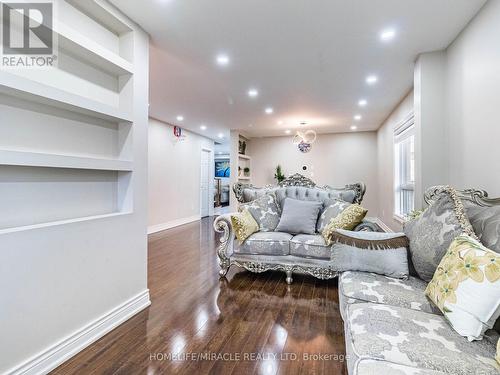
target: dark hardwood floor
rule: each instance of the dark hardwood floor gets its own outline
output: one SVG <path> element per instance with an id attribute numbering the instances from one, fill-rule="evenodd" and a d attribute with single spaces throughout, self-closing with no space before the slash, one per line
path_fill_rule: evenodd
<path id="1" fill-rule="evenodd" d="M 345 353 L 342 321 L 339 313 L 337 284 L 336 280 L 322 281 L 308 276 L 294 275 L 294 284 L 287 286 L 284 273 L 276 272 L 254 274 L 231 267 L 226 279 L 219 280 L 215 251 L 217 237 L 212 228 L 213 217 L 149 236 L 149 283 L 152 305 L 123 324 L 53 371 L 54 374 L 225 374 L 346 374 L 345 363 L 337 358 Z"/>

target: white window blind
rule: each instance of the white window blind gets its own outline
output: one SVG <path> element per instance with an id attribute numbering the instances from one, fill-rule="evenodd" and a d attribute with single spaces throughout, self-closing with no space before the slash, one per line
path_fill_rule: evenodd
<path id="1" fill-rule="evenodd" d="M 395 216 L 400 219 L 406 218 L 414 209 L 415 170 L 415 153 L 414 116 L 412 112 L 396 129 L 394 134 L 395 160 L 395 186 L 394 190 L 395 200 Z"/>

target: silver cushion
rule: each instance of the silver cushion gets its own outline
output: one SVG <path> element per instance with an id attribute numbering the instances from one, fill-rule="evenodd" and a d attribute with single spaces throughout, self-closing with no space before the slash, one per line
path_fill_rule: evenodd
<path id="1" fill-rule="evenodd" d="M 354 201 L 356 194 L 355 190 L 328 189 L 328 190 L 317 188 L 311 188 L 299 186 L 290 186 L 288 187 L 282 187 L 262 188 L 248 187 L 243 189 L 243 200 L 246 202 L 252 201 L 270 192 L 275 192 L 279 202 L 282 202 L 286 197 L 302 200 L 311 200 L 324 202 L 331 199 L 340 199 L 350 203 Z"/>
<path id="2" fill-rule="evenodd" d="M 352 204 L 337 198 L 325 201 L 324 204 L 324 208 L 321 212 L 317 222 L 317 232 L 321 234 L 326 225 L 330 223 L 331 219 L 336 217 L 348 207 Z"/>
<path id="3" fill-rule="evenodd" d="M 300 234 L 293 237 L 290 242 L 290 254 L 296 256 L 305 258 L 328 259 L 329 261 L 331 254 L 331 247 L 326 245 L 324 238 L 320 235 L 316 235 Z"/>
<path id="4" fill-rule="evenodd" d="M 498 374 L 498 365 L 494 359 L 498 335 L 478 341 L 470 342 L 459 335 L 451 328 L 443 316 L 428 313 L 399 307 L 370 303 L 350 304 L 347 309 L 346 338 L 347 351 L 351 356 L 348 361 L 351 373 L 355 373 L 356 362 L 369 359 L 385 361 L 413 368 L 444 372 L 450 374 L 462 375 L 477 374 Z"/>
<path id="5" fill-rule="evenodd" d="M 253 234 L 245 240 L 243 244 L 235 247 L 234 253 L 264 255 L 289 255 L 290 251 L 289 242 L 292 237 L 291 234 L 279 232 L 258 232 Z"/>
<path id="6" fill-rule="evenodd" d="M 306 201 L 288 198 L 287 197 L 284 201 L 280 220 L 278 225 L 275 230 L 277 231 L 295 234 L 315 234 L 316 230 L 316 225 L 319 213 L 322 207 L 322 203 L 318 201 Z"/>
<path id="7" fill-rule="evenodd" d="M 483 244 L 488 248 L 500 254 L 500 206 L 488 207 L 482 207 L 471 203 L 467 201 L 464 202 L 467 215 L 475 233 Z"/>
<path id="8" fill-rule="evenodd" d="M 439 309 L 427 299 L 424 292 L 427 284 L 422 280 L 411 276 L 408 280 L 404 280 L 396 279 L 373 273 L 348 271 L 350 272 L 343 272 L 339 280 L 339 295 L 341 299 L 340 309 L 343 317 L 348 304 L 356 303 L 371 302 L 407 308 L 441 315 Z"/>

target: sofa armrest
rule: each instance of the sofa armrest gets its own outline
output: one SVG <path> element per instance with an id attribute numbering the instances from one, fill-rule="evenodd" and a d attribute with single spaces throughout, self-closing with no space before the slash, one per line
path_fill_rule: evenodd
<path id="1" fill-rule="evenodd" d="M 219 240 L 220 244 L 217 248 L 217 255 L 219 264 L 221 268 L 220 275 L 223 276 L 226 274 L 228 269 L 230 265 L 230 258 L 233 253 L 233 248 L 234 240 L 235 236 L 231 221 L 231 214 L 225 214 L 217 217 L 215 220 L 213 226 L 216 233 L 221 233 Z"/>
<path id="2" fill-rule="evenodd" d="M 378 225 L 370 220 L 364 219 L 362 222 L 362 223 L 355 227 L 353 231 L 363 231 L 376 232 L 380 232 L 380 229 Z"/>

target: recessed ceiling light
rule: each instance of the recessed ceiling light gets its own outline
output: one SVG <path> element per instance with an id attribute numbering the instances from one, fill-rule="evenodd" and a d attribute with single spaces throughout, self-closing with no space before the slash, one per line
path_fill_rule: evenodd
<path id="1" fill-rule="evenodd" d="M 380 35 L 380 39 L 385 42 L 388 41 L 392 40 L 396 36 L 396 32 L 394 29 L 390 28 L 391 29 L 386 29 L 381 32 Z"/>
<path id="2" fill-rule="evenodd" d="M 258 96 L 259 95 L 258 90 L 254 89 L 249 89 L 248 92 L 248 96 L 252 98 L 254 98 Z"/>
<path id="3" fill-rule="evenodd" d="M 284 122 L 281 120 L 280 119 L 277 123 L 278 125 L 282 125 Z"/>
<path id="4" fill-rule="evenodd" d="M 218 56 L 217 54 L 216 60 L 217 64 L 221 66 L 226 66 L 229 64 L 230 60 L 228 56 L 224 54 L 219 54 Z"/>
<path id="5" fill-rule="evenodd" d="M 224 138 L 224 134 L 223 133 L 219 133 L 218 136 L 220 138 Z"/>
<path id="6" fill-rule="evenodd" d="M 378 80 L 378 77 L 375 75 L 370 75 L 366 77 L 366 83 L 370 85 L 371 85 L 375 84 Z"/>
<path id="7" fill-rule="evenodd" d="M 359 115 L 355 115 L 354 118 L 354 120 L 358 121 L 362 119 L 362 116 L 358 114 Z"/>
<path id="8" fill-rule="evenodd" d="M 357 130 L 357 126 L 353 125 L 349 128 L 353 131 L 356 130 Z"/>
<path id="9" fill-rule="evenodd" d="M 272 114 L 274 111 L 272 107 L 268 107 L 265 109 L 265 113 L 268 114 Z"/>
<path id="10" fill-rule="evenodd" d="M 291 132 L 291 130 L 287 129 L 286 131 L 285 129 L 285 134 L 290 134 Z"/>
<path id="11" fill-rule="evenodd" d="M 207 128 L 207 126 L 205 125 L 201 125 L 200 128 L 202 130 L 206 130 Z"/>
<path id="12" fill-rule="evenodd" d="M 183 121 L 184 119 L 185 118 L 181 115 L 179 115 L 176 117 L 177 121 Z"/>
<path id="13" fill-rule="evenodd" d="M 220 151 L 217 153 L 220 155 L 222 155 L 222 152 Z"/>
<path id="14" fill-rule="evenodd" d="M 253 124 L 250 124 L 247 126 L 252 127 L 253 127 Z"/>
<path id="15" fill-rule="evenodd" d="M 358 101 L 358 105 L 361 107 L 363 107 L 367 105 L 367 100 L 363 99 L 362 99 Z"/>

